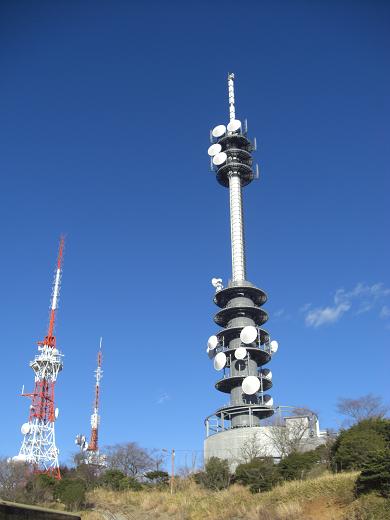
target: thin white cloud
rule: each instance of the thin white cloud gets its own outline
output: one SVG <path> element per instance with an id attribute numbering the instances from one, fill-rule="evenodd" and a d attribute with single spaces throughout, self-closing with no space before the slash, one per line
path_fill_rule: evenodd
<path id="1" fill-rule="evenodd" d="M 350 305 L 346 303 L 341 303 L 333 307 L 316 308 L 308 312 L 305 318 L 305 322 L 307 326 L 316 327 L 328 323 L 332 323 L 338 321 L 344 313 L 350 309 Z"/>
<path id="2" fill-rule="evenodd" d="M 305 304 L 301 307 L 299 308 L 299 312 L 302 313 L 304 313 L 308 311 L 312 305 L 311 303 L 307 303 Z"/>
<path id="3" fill-rule="evenodd" d="M 273 316 L 274 318 L 278 318 L 283 316 L 285 312 L 285 309 L 281 308 L 283 309 L 280 309 L 274 312 Z"/>
<path id="4" fill-rule="evenodd" d="M 158 399 L 156 402 L 156 404 L 162 404 L 166 401 L 170 399 L 170 397 L 167 393 L 163 393 Z"/>
<path id="5" fill-rule="evenodd" d="M 382 319 L 386 319 L 390 318 L 390 307 L 386 305 L 384 305 L 381 310 L 380 312 L 380 316 Z"/>
<path id="6" fill-rule="evenodd" d="M 335 292 L 333 305 L 323 307 L 311 308 L 307 305 L 302 308 L 304 313 L 306 310 L 305 322 L 308 327 L 317 327 L 329 323 L 335 323 L 347 312 L 352 308 L 356 307 L 356 314 L 367 312 L 374 308 L 376 304 L 384 298 L 390 295 L 390 289 L 388 289 L 381 283 L 374 284 L 370 286 L 363 283 L 358 283 L 352 290 L 348 291 L 344 289 L 339 289 Z M 382 309 L 389 309 L 390 316 L 390 308 L 382 307 L 381 315 L 387 311 Z"/>

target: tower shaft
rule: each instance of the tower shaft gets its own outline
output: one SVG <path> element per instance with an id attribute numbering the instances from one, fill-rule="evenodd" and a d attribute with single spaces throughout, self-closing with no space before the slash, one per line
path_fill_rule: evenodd
<path id="1" fill-rule="evenodd" d="M 232 269 L 232 278 L 233 282 L 242 281 L 246 279 L 246 269 L 245 246 L 243 216 L 241 179 L 240 179 L 239 175 L 232 173 L 229 178 L 230 211 L 231 239 Z"/>

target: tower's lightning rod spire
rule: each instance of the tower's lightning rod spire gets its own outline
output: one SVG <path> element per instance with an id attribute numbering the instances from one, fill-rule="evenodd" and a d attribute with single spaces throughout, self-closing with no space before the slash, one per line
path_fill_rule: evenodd
<path id="1" fill-rule="evenodd" d="M 235 282 L 241 281 L 246 279 L 246 269 L 245 246 L 243 219 L 242 197 L 241 182 L 239 172 L 233 170 L 229 175 L 230 214 L 231 234 L 232 264 L 232 281 Z M 235 106 L 234 83 L 234 73 L 228 73 L 229 110 L 230 121 L 235 120 Z"/>
<path id="2" fill-rule="evenodd" d="M 228 76 L 228 84 L 229 104 L 229 111 L 230 121 L 234 120 L 235 118 L 235 107 L 234 86 L 234 73 L 229 73 Z"/>

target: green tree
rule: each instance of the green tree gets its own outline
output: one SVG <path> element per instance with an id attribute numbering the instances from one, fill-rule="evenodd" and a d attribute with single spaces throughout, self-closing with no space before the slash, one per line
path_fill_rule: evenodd
<path id="1" fill-rule="evenodd" d="M 294 452 L 283 459 L 280 462 L 277 466 L 278 472 L 283 480 L 291 480 L 304 479 L 315 464 L 320 461 L 320 454 L 316 450 L 304 452 L 305 453 Z"/>
<path id="2" fill-rule="evenodd" d="M 56 489 L 56 495 L 59 500 L 64 504 L 67 510 L 74 510 L 79 509 L 83 506 L 85 502 L 85 498 L 86 486 L 85 481 L 79 478 L 74 479 L 70 479 L 64 478 L 57 484 Z"/>
<path id="3" fill-rule="evenodd" d="M 390 498 L 390 449 L 387 449 L 382 452 L 376 453 L 370 456 L 369 460 L 363 466 L 361 473 L 356 482 L 355 490 L 357 495 L 367 494 L 372 491 L 375 491 L 385 498 Z"/>
<path id="4" fill-rule="evenodd" d="M 167 472 L 159 470 L 154 470 L 156 471 L 151 471 L 145 474 L 145 477 L 153 484 L 161 487 L 162 486 L 166 486 L 169 482 L 169 476 Z"/>
<path id="5" fill-rule="evenodd" d="M 366 419 L 341 432 L 332 447 L 331 454 L 332 467 L 337 471 L 362 469 L 365 464 L 370 461 L 371 457 L 384 451 L 390 440 L 390 420 L 386 419 Z"/>
<path id="6" fill-rule="evenodd" d="M 54 500 L 55 489 L 57 481 L 52 477 L 46 474 L 32 474 L 29 480 L 26 485 L 26 493 L 30 500 L 34 503 L 39 503 L 50 502 Z"/>
<path id="7" fill-rule="evenodd" d="M 138 490 L 142 488 L 142 485 L 133 477 L 127 477 L 122 471 L 114 469 L 110 469 L 103 473 L 99 480 L 99 484 L 112 490 L 117 491 L 128 489 Z"/>
<path id="8" fill-rule="evenodd" d="M 276 465 L 274 463 L 272 458 L 257 458 L 246 464 L 241 464 L 236 468 L 235 475 L 235 481 L 249 487 L 252 493 L 262 492 L 270 490 L 273 486 L 277 484 L 280 479 Z"/>
<path id="9" fill-rule="evenodd" d="M 211 457 L 206 463 L 204 472 L 200 472 L 195 475 L 195 480 L 200 484 L 209 489 L 216 490 L 221 490 L 226 488 L 229 486 L 231 479 L 231 474 L 229 469 L 229 465 L 227 460 L 216 458 L 218 457 Z"/>

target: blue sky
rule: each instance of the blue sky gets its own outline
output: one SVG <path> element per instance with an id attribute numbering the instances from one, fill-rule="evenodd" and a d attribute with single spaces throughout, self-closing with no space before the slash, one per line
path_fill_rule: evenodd
<path id="1" fill-rule="evenodd" d="M 58 316 L 57 341 L 66 358 L 57 386 L 57 401 L 60 411 L 56 432 L 63 463 L 70 458 L 76 433 L 88 431 L 93 397 L 93 373 L 99 337 L 104 337 L 101 445 L 134 440 L 147 447 L 202 451 L 203 419 L 227 400 L 213 388 L 217 377 L 205 352 L 206 339 L 214 332 L 211 277 L 230 275 L 228 192 L 214 181 L 207 155 L 209 129 L 228 120 L 226 72 L 236 72 L 237 116 L 248 119 L 250 134 L 258 138 L 261 179 L 245 189 L 244 198 L 249 279 L 268 293 L 269 331 L 281 346 L 271 365 L 274 376 L 273 397 L 279 405 L 306 405 L 319 412 L 321 427 L 338 427 L 341 420 L 335 409 L 338 396 L 354 397 L 371 392 L 389 400 L 388 380 L 390 317 L 388 222 L 389 162 L 389 6 L 387 2 L 331 1 L 164 2 L 2 2 L 0 8 L 1 215 L 3 252 L 0 258 L 3 424 L 0 433 L 1 454 L 14 455 L 21 444 L 20 426 L 27 418 L 29 403 L 18 395 L 23 385 L 31 390 L 34 376 L 28 364 L 47 328 L 50 291 L 59 234 L 67 233 L 62 293 Z"/>

